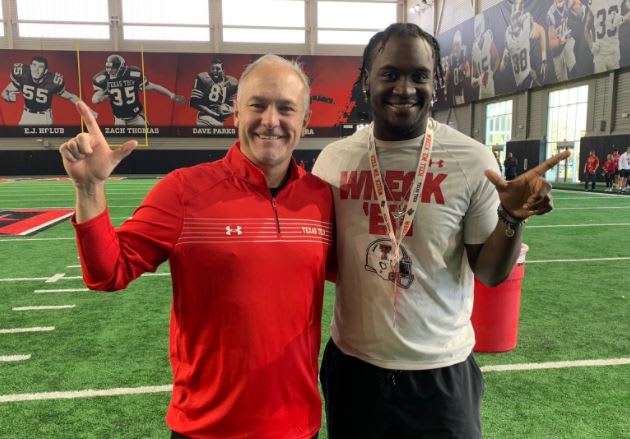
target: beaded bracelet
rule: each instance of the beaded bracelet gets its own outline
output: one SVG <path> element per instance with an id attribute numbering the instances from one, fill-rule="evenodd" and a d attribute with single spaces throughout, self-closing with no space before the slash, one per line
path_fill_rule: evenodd
<path id="1" fill-rule="evenodd" d="M 499 218 L 502 222 L 506 224 L 505 234 L 509 239 L 515 235 L 516 230 L 522 226 L 524 221 L 523 219 L 514 217 L 506 210 L 502 204 L 499 204 L 497 211 Z"/>

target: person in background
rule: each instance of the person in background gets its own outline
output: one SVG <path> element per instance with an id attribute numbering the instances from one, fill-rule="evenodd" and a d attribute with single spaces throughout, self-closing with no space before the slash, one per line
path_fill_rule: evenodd
<path id="1" fill-rule="evenodd" d="M 436 39 L 413 23 L 397 23 L 374 35 L 365 49 L 358 83 L 362 86 L 373 117 L 373 124 L 323 148 L 313 172 L 332 184 L 335 202 L 338 266 L 332 334 L 325 350 L 320 378 L 326 400 L 328 439 L 481 438 L 480 408 L 483 391 L 483 376 L 473 357 L 474 334 L 470 320 L 473 296 L 473 274 L 488 285 L 497 285 L 509 275 L 520 252 L 523 220 L 552 210 L 550 184 L 543 179 L 544 173 L 570 154 L 566 152 L 549 159 L 509 182 L 500 177 L 495 157 L 486 146 L 429 117 L 436 89 L 443 84 L 440 51 Z"/>
<path id="2" fill-rule="evenodd" d="M 603 170 L 606 183 L 606 187 L 605 192 L 612 192 L 616 166 L 615 167 L 615 162 L 614 158 L 612 154 L 608 154 L 607 159 L 602 166 L 602 170 Z"/>
<path id="3" fill-rule="evenodd" d="M 318 434 L 321 418 L 321 405 L 317 377 L 324 281 L 333 243 L 333 206 L 330 186 L 298 166 L 292 156 L 309 118 L 309 84 L 300 66 L 276 55 L 265 55 L 247 67 L 240 78 L 235 116 L 238 138 L 223 159 L 171 172 L 154 187 L 131 217 L 115 230 L 110 221 L 104 183 L 117 165 L 138 145 L 133 140 L 112 151 L 83 101 L 76 105 L 89 130 L 59 147 L 65 169 L 75 185 L 76 213 L 73 219 L 85 282 L 92 290 L 121 290 L 144 272 L 153 271 L 165 261 L 169 261 L 173 290 L 171 317 L 170 359 L 173 372 L 173 390 L 166 420 L 175 438 L 310 439 Z"/>
<path id="4" fill-rule="evenodd" d="M 504 160 L 505 178 L 509 181 L 515 179 L 517 175 L 518 161 L 514 156 L 512 152 L 508 152 L 506 159 Z"/>
<path id="5" fill-rule="evenodd" d="M 619 183 L 620 176 L 619 167 L 619 163 L 620 155 L 619 150 L 618 148 L 614 148 L 612 153 L 615 164 L 614 185 L 615 190 L 620 188 Z"/>
<path id="6" fill-rule="evenodd" d="M 619 176 L 620 174 L 619 183 L 619 192 L 626 192 L 627 190 L 628 177 L 630 177 L 630 146 L 625 150 L 627 151 L 620 155 L 619 162 Z"/>
<path id="7" fill-rule="evenodd" d="M 591 191 L 595 191 L 596 186 L 597 174 L 597 170 L 599 167 L 599 160 L 596 155 L 594 150 L 591 150 L 586 160 L 583 171 L 585 175 L 585 185 L 584 190 L 588 192 L 588 185 L 591 181 Z"/>

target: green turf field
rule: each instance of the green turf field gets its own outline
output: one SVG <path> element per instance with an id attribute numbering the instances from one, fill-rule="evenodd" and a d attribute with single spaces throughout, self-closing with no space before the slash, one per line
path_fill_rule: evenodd
<path id="1" fill-rule="evenodd" d="M 161 267 L 157 275 L 141 277 L 122 293 L 47 290 L 83 289 L 71 224 L 66 221 L 29 238 L 0 237 L 0 359 L 20 355 L 31 355 L 24 361 L 0 361 L 0 438 L 169 438 L 164 416 L 169 399 L 168 326 L 170 303 L 170 283 L 166 266 Z M 481 366 L 587 360 L 625 359 L 622 365 L 510 371 L 485 373 L 486 384 L 483 411 L 484 438 L 630 438 L 630 275 L 630 197 L 578 191 L 555 191 L 556 211 L 544 217 L 535 218 L 526 225 L 525 241 L 530 247 L 523 286 L 518 346 L 512 353 L 476 355 Z M 74 196 L 68 181 L 12 181 L 0 183 L 0 211 L 15 208 L 72 208 Z M 107 184 L 111 216 L 117 224 L 132 213 L 156 179 L 111 181 Z M 328 284 L 324 314 L 324 343 L 328 337 L 334 291 Z M 13 311 L 13 307 L 74 305 L 74 307 L 49 310 Z M 121 389 L 116 396 L 99 396 L 89 393 L 46 395 L 45 392 L 117 392 L 111 389 Z M 39 332 L 3 333 L 3 329 L 44 328 Z M 138 394 L 129 394 L 130 389 L 140 390 Z"/>

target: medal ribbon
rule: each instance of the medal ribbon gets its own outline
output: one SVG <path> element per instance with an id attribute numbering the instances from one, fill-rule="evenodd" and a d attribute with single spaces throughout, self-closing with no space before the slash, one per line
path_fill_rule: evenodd
<path id="1" fill-rule="evenodd" d="M 402 224 L 397 224 L 398 228 L 395 231 L 387 202 L 384 179 L 379 166 L 372 123 L 368 129 L 368 156 L 370 164 L 373 187 L 375 191 L 388 236 L 392 244 L 393 254 L 391 261 L 394 277 L 394 295 L 393 299 L 394 327 L 396 323 L 396 306 L 398 291 L 398 277 L 400 268 L 399 264 L 401 259 L 400 252 L 400 247 L 402 240 L 411 227 L 422 193 L 422 189 L 430 162 L 434 136 L 433 129 L 433 122 L 429 118 L 427 125 L 419 159 L 412 186 L 412 190 L 406 203 Z"/>

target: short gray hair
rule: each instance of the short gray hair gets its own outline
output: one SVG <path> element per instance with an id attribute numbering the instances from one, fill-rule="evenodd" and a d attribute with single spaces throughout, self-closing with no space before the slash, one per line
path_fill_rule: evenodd
<path id="1" fill-rule="evenodd" d="M 295 72 L 302 81 L 305 87 L 305 93 L 304 102 L 305 114 L 308 114 L 310 103 L 310 87 L 309 80 L 302 68 L 296 61 L 289 60 L 280 56 L 273 54 L 266 54 L 257 59 L 246 67 L 240 77 L 237 92 L 237 100 L 238 102 L 240 91 L 240 85 L 245 78 L 257 67 L 260 65 L 280 65 L 289 67 Z"/>

